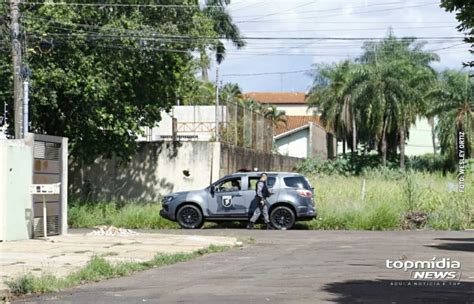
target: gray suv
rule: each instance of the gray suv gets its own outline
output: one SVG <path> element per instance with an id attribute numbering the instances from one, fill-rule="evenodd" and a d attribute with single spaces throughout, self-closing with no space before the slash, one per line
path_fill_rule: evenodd
<path id="1" fill-rule="evenodd" d="M 257 207 L 255 199 L 257 182 L 262 172 L 247 172 L 245 173 L 235 173 L 224 177 L 202 190 L 172 193 L 163 198 L 160 215 L 167 219 L 178 222 L 181 227 L 188 229 L 201 228 L 205 221 L 213 222 L 230 221 L 247 221 Z M 272 225 L 278 229 L 290 229 L 296 221 L 311 220 L 316 216 L 315 205 L 313 195 L 313 189 L 306 177 L 297 173 L 269 172 L 267 184 L 272 194 L 268 199 L 270 219 Z"/>

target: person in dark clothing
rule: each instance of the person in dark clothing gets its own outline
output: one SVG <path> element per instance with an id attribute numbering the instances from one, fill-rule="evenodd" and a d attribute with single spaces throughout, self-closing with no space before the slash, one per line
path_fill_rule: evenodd
<path id="1" fill-rule="evenodd" d="M 266 173 L 262 173 L 260 179 L 257 183 L 256 188 L 256 195 L 257 207 L 254 212 L 246 229 L 253 229 L 255 223 L 263 213 L 265 223 L 267 228 L 268 229 L 273 229 L 269 219 L 268 208 L 266 199 L 270 196 L 270 192 L 267 186 L 267 181 L 268 177 Z"/>

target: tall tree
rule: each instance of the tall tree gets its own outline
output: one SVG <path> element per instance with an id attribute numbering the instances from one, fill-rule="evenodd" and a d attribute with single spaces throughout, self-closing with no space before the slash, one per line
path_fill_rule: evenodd
<path id="1" fill-rule="evenodd" d="M 341 63 L 332 65 L 317 65 L 314 72 L 315 77 L 309 98 L 309 102 L 310 106 L 318 108 L 324 123 L 335 132 L 337 138 L 342 139 L 345 150 L 345 142 L 350 140 L 353 153 L 356 151 L 357 141 L 357 129 L 356 124 L 357 110 L 353 99 L 351 95 L 355 80 L 356 74 L 354 70 L 354 65 L 349 61 L 345 61 Z"/>
<path id="2" fill-rule="evenodd" d="M 436 116 L 438 120 L 435 130 L 440 141 L 441 152 L 451 159 L 455 161 L 460 131 L 464 133 L 466 152 L 467 156 L 472 155 L 473 151 L 474 127 L 474 79 L 470 78 L 468 73 L 449 70 L 442 73 L 439 77 L 439 83 L 429 94 L 431 102 L 428 114 L 432 116 Z"/>
<path id="3" fill-rule="evenodd" d="M 35 4 L 24 3 L 21 7 L 28 48 L 27 61 L 32 72 L 31 81 L 31 129 L 35 132 L 68 137 L 70 141 L 70 151 L 76 160 L 92 161 L 98 156 L 108 156 L 115 155 L 126 158 L 137 149 L 136 139 L 142 133 L 143 127 L 153 127 L 160 119 L 160 111 L 168 109 L 180 99 L 196 90 L 198 86 L 195 76 L 198 67 L 193 55 L 194 51 L 210 45 L 210 40 L 184 38 L 197 36 L 220 37 L 215 31 L 213 21 L 205 16 L 195 0 L 182 0 L 179 6 L 108 6 L 116 2 L 111 1 L 99 6 L 70 5 L 64 2 L 54 5 L 50 3 Z M 11 101 L 10 56 L 5 52 L 0 52 L 0 66 L 9 68 L 0 70 L 0 102 Z M 7 11 L 6 6 L 0 5 L 2 16 Z M 140 2 L 144 4 L 157 4 L 150 0 Z"/>
<path id="4" fill-rule="evenodd" d="M 241 48 L 245 46 L 245 42 L 237 25 L 233 21 L 231 16 L 225 8 L 231 3 L 231 0 L 206 0 L 206 5 L 203 11 L 206 16 L 213 21 L 213 30 L 220 36 L 218 37 L 230 41 L 236 48 Z M 224 60 L 226 52 L 226 48 L 223 42 L 219 39 L 216 43 L 212 45 L 211 50 L 216 52 L 216 61 L 219 65 Z M 200 54 L 201 58 L 202 76 L 204 81 L 208 81 L 208 76 L 207 72 L 209 68 L 210 61 L 206 52 L 206 48 L 202 48 Z"/>
<path id="5" fill-rule="evenodd" d="M 380 84 L 385 87 L 384 97 L 386 104 L 381 106 L 389 111 L 384 113 L 385 119 L 378 123 L 382 125 L 382 144 L 383 162 L 386 162 L 386 140 L 387 130 L 383 131 L 388 125 L 388 121 L 392 121 L 392 129 L 394 134 L 398 134 L 398 144 L 400 152 L 400 167 L 405 168 L 405 145 L 408 129 L 416 122 L 416 118 L 424 113 L 425 107 L 424 94 L 435 80 L 436 74 L 429 64 L 440 59 L 437 55 L 423 50 L 425 43 L 416 41 L 414 38 L 396 38 L 390 30 L 387 38 L 379 42 L 370 42 L 364 45 L 365 52 L 361 58 L 361 62 L 368 64 L 383 72 L 379 76 L 382 76 Z"/>

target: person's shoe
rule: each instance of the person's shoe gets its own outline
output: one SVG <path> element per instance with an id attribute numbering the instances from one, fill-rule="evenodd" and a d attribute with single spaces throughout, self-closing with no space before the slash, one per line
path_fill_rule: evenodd
<path id="1" fill-rule="evenodd" d="M 274 230 L 275 228 L 270 224 L 272 223 L 266 223 L 266 229 L 269 230 Z"/>
<path id="2" fill-rule="evenodd" d="M 254 223 L 253 222 L 249 222 L 247 226 L 246 225 L 246 229 L 249 229 L 250 230 L 254 228 Z"/>

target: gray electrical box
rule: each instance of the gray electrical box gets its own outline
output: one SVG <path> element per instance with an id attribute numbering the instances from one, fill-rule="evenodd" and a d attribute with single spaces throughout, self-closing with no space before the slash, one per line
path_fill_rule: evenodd
<path id="1" fill-rule="evenodd" d="M 33 225 L 34 218 L 33 215 L 32 196 L 30 193 L 30 188 L 32 180 L 32 148 L 25 144 L 24 140 L 0 140 L 0 241 L 9 241 L 27 239 L 32 237 Z"/>

